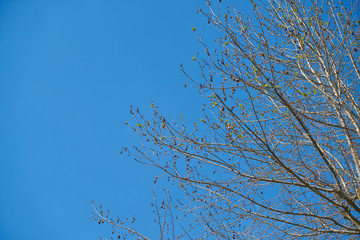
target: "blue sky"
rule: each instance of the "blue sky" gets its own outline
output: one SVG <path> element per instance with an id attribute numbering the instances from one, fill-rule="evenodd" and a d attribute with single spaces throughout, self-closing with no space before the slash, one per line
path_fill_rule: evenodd
<path id="1" fill-rule="evenodd" d="M 155 233 L 151 207 L 154 170 L 138 164 L 128 157 L 120 155 L 121 147 L 136 144 L 137 138 L 123 123 L 130 118 L 129 111 L 131 105 L 147 110 L 153 100 L 168 116 L 177 116 L 181 113 L 194 119 L 200 117 L 201 102 L 195 90 L 185 89 L 183 84 L 186 80 L 179 67 L 181 61 L 190 71 L 196 71 L 196 65 L 190 60 L 197 50 L 201 49 L 191 28 L 195 26 L 204 33 L 208 27 L 204 18 L 195 13 L 198 5 L 204 1 L 178 0 L 145 1 L 101 0 L 72 1 L 38 0 L 0 1 L 0 129 L 1 133 L 0 170 L 0 240 L 96 239 L 100 236 L 109 236 L 109 229 L 89 220 L 91 213 L 91 200 L 101 203 L 115 215 L 130 217 L 136 213 L 138 228 L 150 236 Z"/>

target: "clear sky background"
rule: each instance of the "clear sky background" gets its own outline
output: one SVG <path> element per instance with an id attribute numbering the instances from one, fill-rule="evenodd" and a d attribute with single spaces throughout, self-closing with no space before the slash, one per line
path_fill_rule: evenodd
<path id="1" fill-rule="evenodd" d="M 137 106 L 147 111 L 153 100 L 167 116 L 177 116 L 181 113 L 190 120 L 200 118 L 201 100 L 195 91 L 182 86 L 186 80 L 179 67 L 181 61 L 190 72 L 196 72 L 197 67 L 190 59 L 201 49 L 191 28 L 195 26 L 202 35 L 212 37 L 204 17 L 195 13 L 198 5 L 202 5 L 204 1 L 184 0 L 83 0 L 1 0 L 0 5 L 0 200 L 0 240 L 35 240 L 96 239 L 109 236 L 110 230 L 89 219 L 92 211 L 90 200 L 102 203 L 114 214 L 124 218 L 136 215 L 138 229 L 156 240 L 151 207 L 154 169 L 148 168 L 119 153 L 122 147 L 135 145 L 138 137 L 123 124 L 130 118 L 130 105 Z"/>

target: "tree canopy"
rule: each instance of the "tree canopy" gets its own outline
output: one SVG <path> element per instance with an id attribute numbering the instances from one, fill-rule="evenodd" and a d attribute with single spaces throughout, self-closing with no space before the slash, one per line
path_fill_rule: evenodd
<path id="1" fill-rule="evenodd" d="M 171 200 L 171 192 L 165 191 L 164 200 L 155 205 L 162 239 L 358 239 L 360 235 L 360 160 L 359 152 L 360 120 L 359 92 L 360 74 L 359 42 L 360 38 L 360 24 L 358 2 L 344 3 L 340 1 L 294 0 L 270 0 L 266 1 L 252 1 L 254 11 L 248 15 L 237 8 L 213 1 L 207 3 L 206 8 L 199 10 L 217 30 L 220 37 L 216 41 L 216 48 L 208 46 L 198 33 L 196 27 L 192 28 L 204 49 L 204 53 L 193 57 L 193 62 L 197 63 L 201 72 L 200 77 L 190 75 L 182 68 L 191 85 L 196 86 L 200 94 L 208 100 L 208 105 L 204 106 L 204 117 L 192 125 L 185 124 L 183 120 L 174 121 L 160 113 L 157 107 L 153 105 L 153 116 L 149 118 L 142 115 L 138 109 L 131 109 L 137 124 L 131 127 L 140 137 L 141 144 L 132 151 L 124 149 L 137 160 L 160 169 L 172 181 L 176 181 L 187 197 L 178 201 Z M 131 225 L 106 216 L 103 211 L 95 207 L 95 217 L 100 222 L 107 222 L 138 238 L 145 238 L 146 234 L 138 233 Z"/>

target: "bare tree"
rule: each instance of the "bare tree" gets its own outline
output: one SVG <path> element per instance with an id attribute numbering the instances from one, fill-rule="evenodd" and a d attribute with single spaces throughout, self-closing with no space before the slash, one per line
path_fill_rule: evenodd
<path id="1" fill-rule="evenodd" d="M 170 239 L 180 238 L 207 239 L 360 239 L 360 158 L 359 153 L 360 121 L 359 90 L 360 76 L 359 61 L 360 21 L 357 1 L 345 4 L 331 0 L 324 1 L 312 0 L 270 0 L 265 2 L 252 0 L 253 12 L 248 17 L 231 6 L 220 10 L 221 4 L 207 2 L 208 10 L 199 10 L 219 31 L 221 37 L 217 40 L 216 49 L 212 49 L 197 35 L 205 50 L 206 59 L 201 59 L 200 55 L 193 58 L 194 62 L 198 63 L 201 71 L 201 80 L 194 79 L 185 73 L 190 80 L 209 101 L 209 105 L 204 108 L 204 118 L 192 126 L 185 126 L 182 119 L 176 122 L 161 115 L 155 106 L 153 118 L 146 118 L 136 109 L 132 113 L 138 123 L 133 128 L 141 137 L 141 146 L 130 152 L 140 161 L 160 169 L 171 179 L 178 181 L 187 198 L 174 209 L 191 216 L 191 223 L 186 224 L 182 235 L 168 235 Z"/>

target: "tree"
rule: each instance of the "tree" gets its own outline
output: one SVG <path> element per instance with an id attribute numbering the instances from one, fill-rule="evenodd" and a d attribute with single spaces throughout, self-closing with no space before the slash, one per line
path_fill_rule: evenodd
<path id="1" fill-rule="evenodd" d="M 172 121 L 160 114 L 155 106 L 153 118 L 146 118 L 135 108 L 132 113 L 138 123 L 132 129 L 140 135 L 142 145 L 131 152 L 137 160 L 161 169 L 169 179 L 178 181 L 187 198 L 173 207 L 167 191 L 162 215 L 158 210 L 159 224 L 168 227 L 171 231 L 162 228 L 162 237 L 176 238 L 217 239 L 358 239 L 360 235 L 360 165 L 359 147 L 360 127 L 359 85 L 360 81 L 359 57 L 360 24 L 357 1 L 346 6 L 342 2 L 310 0 L 270 0 L 265 2 L 252 0 L 253 12 L 249 17 L 231 7 L 214 10 L 215 3 L 208 2 L 208 11 L 198 10 L 219 30 L 220 38 L 216 41 L 217 49 L 211 49 L 198 37 L 204 47 L 206 59 L 196 56 L 192 60 L 200 65 L 201 80 L 196 80 L 183 71 L 190 80 L 209 101 L 209 105 L 204 108 L 204 118 L 192 126 L 185 126 L 182 119 L 178 122 Z M 173 225 L 171 208 L 190 217 L 190 222 L 178 219 L 186 227 L 181 234 Z M 97 212 L 98 220 L 118 224 L 101 213 Z M 137 237 L 144 237 L 129 227 Z"/>

